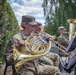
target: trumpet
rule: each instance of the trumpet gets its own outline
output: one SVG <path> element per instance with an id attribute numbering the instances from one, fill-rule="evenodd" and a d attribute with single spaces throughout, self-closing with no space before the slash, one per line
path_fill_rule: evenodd
<path id="1" fill-rule="evenodd" d="M 49 39 L 56 44 L 57 44 L 59 45 L 55 47 L 59 49 L 58 50 L 62 52 L 63 53 L 69 57 L 67 58 L 70 58 L 72 54 L 76 51 L 76 48 L 72 51 L 69 53 L 68 54 L 65 50 L 67 49 L 66 48 L 54 40 L 53 39 Z"/>
<path id="2" fill-rule="evenodd" d="M 64 54 L 68 56 L 69 54 L 66 52 L 64 50 L 67 49 L 64 46 L 61 45 L 60 44 L 54 40 L 50 38 L 50 39 L 53 43 L 58 44 L 58 46 L 56 46 L 58 48 L 59 51 L 63 52 Z M 62 50 L 61 48 L 63 48 Z M 61 48 L 60 47 L 61 47 Z M 64 49 L 64 50 L 63 49 Z"/>
<path id="3" fill-rule="evenodd" d="M 53 36 L 49 34 L 48 35 L 45 31 L 45 34 L 50 38 L 48 39 L 59 46 L 55 46 L 57 47 L 59 51 L 63 52 L 64 54 L 68 56 L 69 55 L 66 51 L 65 53 L 66 48 L 53 39 L 57 38 L 56 37 L 55 35 Z M 61 48 L 62 48 L 62 49 L 61 50 Z"/>
<path id="4" fill-rule="evenodd" d="M 74 36 L 75 32 L 64 32 L 67 34 L 73 34 Z"/>

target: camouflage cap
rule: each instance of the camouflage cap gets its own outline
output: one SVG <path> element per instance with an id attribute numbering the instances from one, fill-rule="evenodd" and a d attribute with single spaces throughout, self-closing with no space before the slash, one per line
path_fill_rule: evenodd
<path id="1" fill-rule="evenodd" d="M 22 22 L 25 22 L 30 24 L 31 25 L 37 25 L 37 22 L 36 22 L 34 17 L 32 16 L 27 15 L 23 15 L 22 18 Z"/>
<path id="2" fill-rule="evenodd" d="M 61 26 L 60 25 L 59 30 L 66 29 L 64 26 Z"/>
<path id="3" fill-rule="evenodd" d="M 42 23 L 41 22 L 37 22 L 37 25 L 40 29 L 42 27 Z"/>

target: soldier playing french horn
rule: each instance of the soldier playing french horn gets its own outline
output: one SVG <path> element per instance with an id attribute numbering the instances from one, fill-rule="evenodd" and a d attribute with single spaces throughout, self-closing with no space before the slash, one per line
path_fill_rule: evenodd
<path id="1" fill-rule="evenodd" d="M 40 45 L 38 43 L 40 43 L 40 44 L 44 44 L 45 46 L 48 47 L 46 46 L 46 43 L 48 43 L 48 41 L 45 40 L 45 37 L 42 38 L 40 37 L 38 37 L 38 35 L 39 33 L 36 33 L 36 31 L 40 31 L 41 28 L 40 27 L 41 25 L 39 23 L 35 21 L 35 18 L 31 16 L 28 15 L 22 16 L 22 23 L 21 23 L 21 26 L 22 26 L 23 30 L 20 31 L 20 32 L 13 36 L 13 38 L 8 42 L 8 45 L 7 45 L 6 51 L 5 51 L 5 59 L 7 64 L 11 64 L 13 68 L 13 75 L 60 75 L 60 72 L 58 68 L 52 65 L 50 65 L 43 63 L 40 60 L 43 59 L 44 56 L 41 53 L 42 57 L 40 56 L 37 58 L 35 57 L 35 59 L 32 60 L 30 60 L 31 58 L 30 56 L 34 57 L 32 55 L 34 55 L 37 56 L 35 55 L 35 50 L 34 53 L 32 53 L 33 52 L 32 49 L 36 48 L 36 47 L 31 47 L 31 46 L 29 46 L 29 45 L 32 45 L 32 43 L 30 42 L 30 43 L 27 43 L 27 39 L 31 37 L 29 37 L 32 34 L 36 33 L 37 36 L 34 37 L 38 37 L 37 39 L 40 41 L 38 43 L 36 43 L 37 41 L 35 41 L 35 44 L 33 44 L 33 45 L 35 45 L 35 46 L 38 45 L 39 46 L 38 49 L 39 49 Z M 17 55 L 15 54 L 18 49 L 18 53 L 20 53 L 20 54 Z M 24 56 L 24 57 L 27 57 L 27 59 L 26 58 L 24 58 L 24 60 L 22 60 L 23 59 L 22 57 Z M 30 58 L 27 57 L 27 54 L 29 54 L 29 56 Z M 18 70 L 16 70 L 17 69 L 16 66 L 19 66 L 18 68 Z M 43 49 L 45 49 L 45 47 L 43 47 L 43 45 L 42 46 Z M 33 39 L 31 41 L 36 39 Z M 44 52 L 44 55 L 46 52 Z M 22 60 L 22 62 L 19 61 Z M 24 64 L 21 63 L 24 62 Z M 25 47 L 26 44 L 27 46 Z M 39 29 L 37 29 L 38 27 Z M 29 42 L 30 40 L 28 40 Z M 19 56 L 21 54 L 21 56 Z M 31 56 L 30 54 L 32 54 Z M 14 58 L 16 56 L 16 58 Z M 24 60 L 26 60 L 26 62 Z M 27 60 L 29 60 L 28 62 Z M 33 35 L 32 38 L 33 38 Z M 17 50 L 14 50 L 17 49 Z M 44 42 L 42 43 L 42 42 Z M 28 45 L 28 44 L 30 44 Z M 25 48 L 27 48 L 25 49 Z M 18 63 L 20 63 L 18 64 Z M 37 29 L 37 30 L 36 30 Z M 42 35 L 41 35 L 42 36 Z M 44 38 L 44 39 L 43 38 Z M 44 43 L 45 43 L 45 44 Z M 16 48 L 15 48 L 16 47 Z M 28 49 L 29 48 L 29 49 Z M 41 48 L 40 48 L 41 49 Z M 27 50 L 26 49 L 27 49 Z M 29 50 L 30 49 L 30 50 Z M 30 50 L 31 50 L 31 51 Z M 37 51 L 37 50 L 36 50 Z M 43 50 L 42 50 L 43 51 Z M 43 53 L 43 52 L 42 52 Z M 21 53 L 22 53 L 22 54 Z M 47 58 L 48 59 L 48 58 Z M 22 65 L 21 64 L 22 64 Z M 20 65 L 20 66 L 19 65 Z"/>

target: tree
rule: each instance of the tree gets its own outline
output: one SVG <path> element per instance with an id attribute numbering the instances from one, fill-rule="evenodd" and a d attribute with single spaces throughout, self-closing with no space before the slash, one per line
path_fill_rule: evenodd
<path id="1" fill-rule="evenodd" d="M 48 28 L 47 32 L 50 32 L 50 33 L 56 34 L 58 36 L 59 32 L 58 32 L 58 27 L 62 25 L 64 26 L 68 29 L 67 19 L 69 19 L 69 18 L 76 18 L 76 13 L 75 14 L 76 10 L 75 9 L 76 9 L 76 0 L 43 0 L 43 3 L 42 6 L 44 11 L 44 14 L 46 18 L 46 22 L 48 22 L 49 27 Z M 49 31 L 49 28 L 51 28 L 51 30 Z M 47 18 L 48 16 L 49 18 Z M 48 19 L 50 20 L 48 21 Z M 49 22 L 49 21 L 51 21 Z"/>
<path id="2" fill-rule="evenodd" d="M 8 41 L 16 33 L 19 31 L 19 27 L 14 12 L 12 10 L 8 2 L 8 4 L 6 0 L 0 0 L 0 57 L 2 57 L 5 50 L 6 46 L 7 45 Z M 0 58 L 1 59 L 1 58 Z"/>

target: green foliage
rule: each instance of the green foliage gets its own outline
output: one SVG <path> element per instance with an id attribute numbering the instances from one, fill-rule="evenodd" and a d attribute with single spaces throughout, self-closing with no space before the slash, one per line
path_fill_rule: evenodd
<path id="1" fill-rule="evenodd" d="M 72 18 L 75 19 L 76 18 L 76 0 L 50 0 L 50 1 L 48 0 L 46 1 L 46 0 L 43 0 L 43 4 L 44 6 L 43 6 L 43 9 L 46 9 L 44 11 L 45 14 L 44 15 L 46 16 L 46 21 L 48 24 L 49 27 L 48 27 L 48 30 L 47 31 L 48 33 L 50 33 L 50 34 L 55 34 L 56 36 L 59 36 L 59 31 L 58 31 L 58 27 L 62 25 L 65 26 L 67 30 L 68 31 L 69 30 L 69 25 L 68 26 L 67 19 L 72 19 Z M 48 8 L 48 3 L 50 3 L 49 8 Z M 46 10 L 49 9 L 48 11 Z M 46 3 L 46 2 L 48 2 Z M 58 6 L 58 5 L 60 5 Z M 53 11 L 54 10 L 54 11 Z M 49 13 L 48 12 L 49 12 Z M 46 15 L 47 14 L 47 15 Z"/>
<path id="2" fill-rule="evenodd" d="M 2 0 L 2 3 L 0 0 L 0 54 L 4 55 L 3 54 L 4 52 L 9 39 L 15 34 L 19 31 L 19 28 L 15 15 L 10 6 L 9 3 L 8 4 L 6 0 Z"/>

